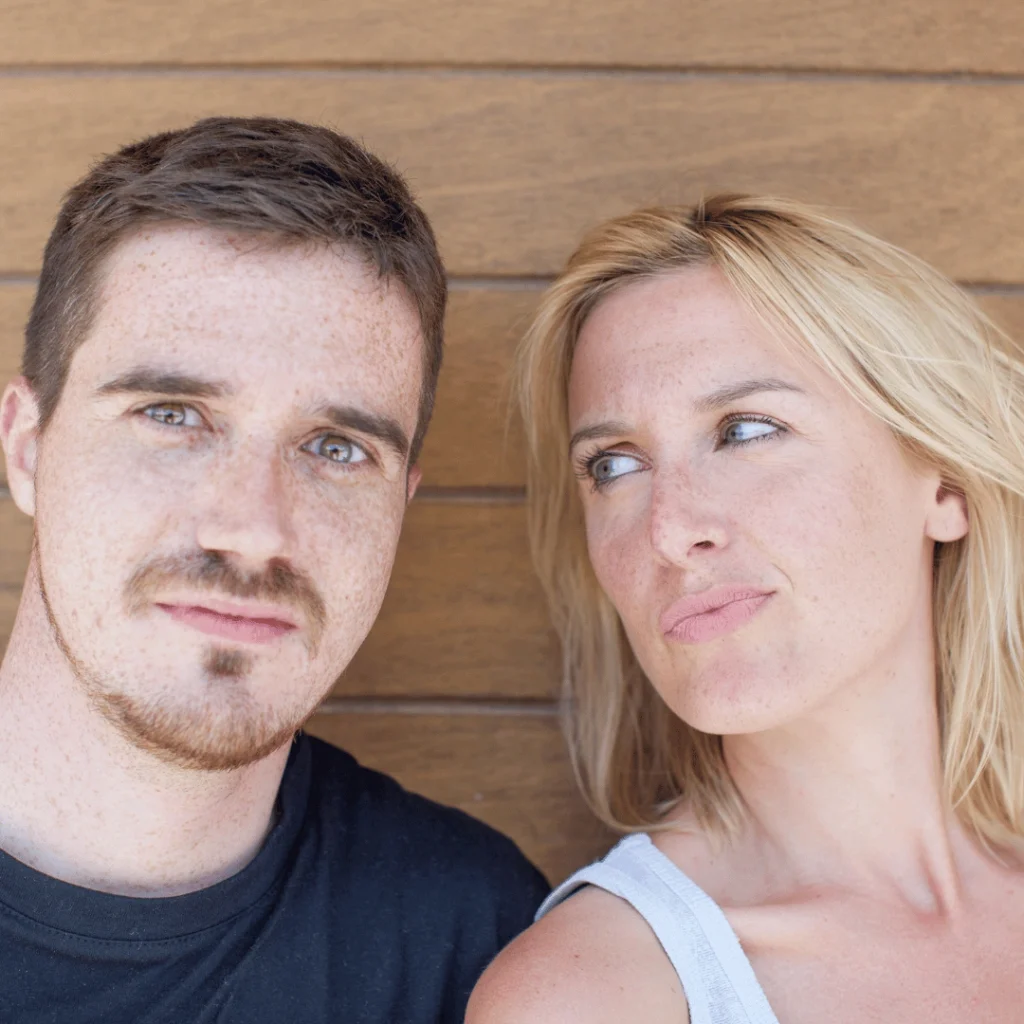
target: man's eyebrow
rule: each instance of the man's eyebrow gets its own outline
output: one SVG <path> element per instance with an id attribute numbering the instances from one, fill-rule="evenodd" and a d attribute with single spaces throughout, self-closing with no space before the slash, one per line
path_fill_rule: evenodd
<path id="1" fill-rule="evenodd" d="M 325 405 L 318 410 L 319 414 L 340 429 L 354 431 L 376 439 L 392 450 L 402 460 L 407 459 L 410 449 L 410 441 L 400 424 L 392 418 L 367 412 L 350 406 Z"/>
<path id="2" fill-rule="evenodd" d="M 132 393 L 144 393 L 171 396 L 180 396 L 202 398 L 212 398 L 223 397 L 231 393 L 231 388 L 222 381 L 209 380 L 177 372 L 144 367 L 129 371 L 99 386 L 96 390 L 96 394 L 105 395 Z"/>
<path id="3" fill-rule="evenodd" d="M 571 452 L 580 442 L 616 435 L 626 434 L 630 432 L 629 427 L 619 421 L 607 421 L 582 428 L 574 432 L 570 440 L 569 448 Z"/>
<path id="4" fill-rule="evenodd" d="M 778 378 L 759 378 L 739 382 L 721 387 L 701 397 L 694 402 L 694 409 L 699 413 L 707 413 L 759 392 L 768 391 L 785 391 L 805 394 L 802 388 Z"/>

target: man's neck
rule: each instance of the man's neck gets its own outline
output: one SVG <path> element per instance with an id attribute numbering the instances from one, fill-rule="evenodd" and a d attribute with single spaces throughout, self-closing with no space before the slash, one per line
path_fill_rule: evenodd
<path id="1" fill-rule="evenodd" d="M 208 772 L 180 768 L 130 744 L 93 707 L 52 638 L 38 592 L 29 579 L 0 674 L 0 849 L 42 873 L 91 889 L 131 896 L 172 896 L 203 889 L 236 873 L 256 855 L 266 837 L 288 753 L 287 745 L 254 765 L 230 771 Z"/>

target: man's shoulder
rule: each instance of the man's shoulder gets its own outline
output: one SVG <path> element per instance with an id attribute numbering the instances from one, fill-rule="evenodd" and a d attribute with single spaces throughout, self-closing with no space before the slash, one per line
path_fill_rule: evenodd
<path id="1" fill-rule="evenodd" d="M 362 765 L 348 752 L 314 737 L 307 737 L 312 755 L 314 811 L 322 828 L 345 838 L 345 846 L 372 860 L 383 872 L 399 872 L 402 877 L 421 883 L 456 876 L 463 887 L 492 886 L 497 882 L 503 890 L 535 892 L 538 904 L 548 890 L 547 882 L 509 837 L 467 813 L 407 790 L 393 777 Z"/>

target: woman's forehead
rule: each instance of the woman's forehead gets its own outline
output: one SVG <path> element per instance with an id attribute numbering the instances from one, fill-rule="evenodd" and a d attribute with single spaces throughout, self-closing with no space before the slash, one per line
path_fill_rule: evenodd
<path id="1" fill-rule="evenodd" d="M 814 365 L 780 340 L 742 303 L 718 271 L 701 266 L 630 283 L 599 304 L 582 328 L 570 371 L 569 405 L 618 392 L 647 392 L 669 388 L 696 394 L 728 386 L 743 378 L 794 377 L 808 384 Z"/>

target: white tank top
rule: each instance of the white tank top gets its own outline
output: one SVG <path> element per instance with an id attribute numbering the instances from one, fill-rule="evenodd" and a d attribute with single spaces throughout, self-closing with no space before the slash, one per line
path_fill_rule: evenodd
<path id="1" fill-rule="evenodd" d="M 605 858 L 577 872 L 554 890 L 537 912 L 538 919 L 584 885 L 594 885 L 626 900 L 648 923 L 675 969 L 687 1000 L 691 1024 L 779 1024 L 735 934 L 719 906 L 656 848 L 646 834 L 635 834 L 622 839 Z"/>

